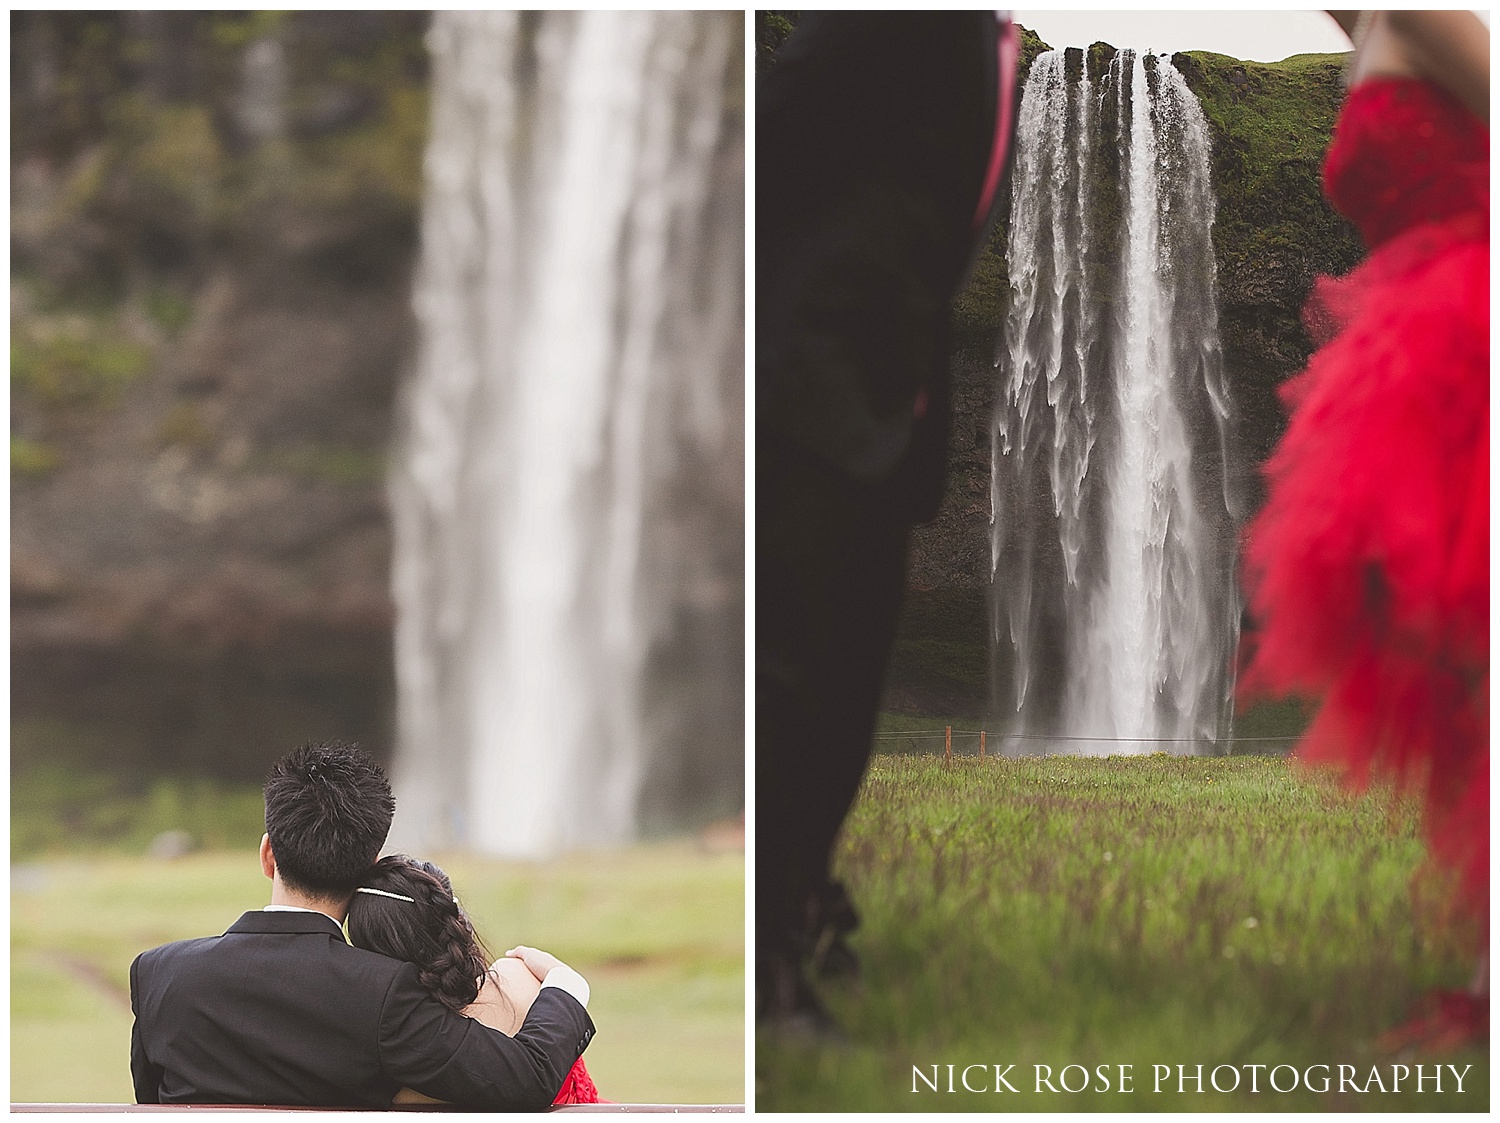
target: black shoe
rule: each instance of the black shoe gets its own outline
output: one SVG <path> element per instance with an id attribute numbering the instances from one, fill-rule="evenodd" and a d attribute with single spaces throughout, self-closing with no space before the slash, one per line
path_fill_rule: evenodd
<path id="1" fill-rule="evenodd" d="M 780 1037 L 816 1040 L 825 1043 L 843 1043 L 847 1040 L 838 1024 L 825 1008 L 806 979 L 801 963 L 791 955 L 766 956 L 757 966 L 757 1022 L 760 1027 Z"/>
<path id="2" fill-rule="evenodd" d="M 812 966 L 818 977 L 828 980 L 855 981 L 861 976 L 861 963 L 857 954 L 843 937 L 825 930 L 813 952 Z"/>
<path id="3" fill-rule="evenodd" d="M 860 960 L 846 938 L 859 926 L 859 918 L 842 883 L 837 881 L 828 881 L 818 890 L 809 906 L 809 927 L 812 937 L 809 959 L 813 970 L 819 977 L 826 979 L 854 980 L 859 977 L 861 970 Z"/>

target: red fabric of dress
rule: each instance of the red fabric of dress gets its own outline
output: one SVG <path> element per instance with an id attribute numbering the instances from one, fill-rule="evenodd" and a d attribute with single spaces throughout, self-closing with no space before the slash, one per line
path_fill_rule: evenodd
<path id="1" fill-rule="evenodd" d="M 554 1101 L 554 1105 L 608 1102 L 600 1099 L 597 1089 L 584 1065 L 582 1057 L 575 1061 Z"/>
<path id="2" fill-rule="evenodd" d="M 1378 774 L 1424 792 L 1426 829 L 1433 858 L 1459 876 L 1462 903 L 1484 924 L 1488 915 L 1489 245 L 1488 128 L 1439 87 L 1418 79 L 1377 78 L 1351 89 L 1324 166 L 1325 194 L 1361 230 L 1371 254 L 1346 278 L 1319 278 L 1304 315 L 1320 349 L 1281 392 L 1291 414 L 1286 435 L 1265 466 L 1268 502 L 1246 530 L 1245 573 L 1254 628 L 1241 694 L 1293 694 L 1320 705 L 1298 751 L 1301 758 L 1344 765 L 1357 785 Z"/>

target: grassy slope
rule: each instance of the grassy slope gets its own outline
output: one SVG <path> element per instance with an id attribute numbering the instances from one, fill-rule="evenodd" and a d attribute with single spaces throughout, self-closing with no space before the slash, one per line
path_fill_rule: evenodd
<path id="1" fill-rule="evenodd" d="M 1320 268 L 1351 264 L 1344 259 L 1359 252 L 1347 226 L 1322 203 L 1318 176 L 1342 97 L 1343 54 L 1303 54 L 1270 64 L 1244 61 L 1208 52 L 1194 52 L 1181 56 L 1183 70 L 1210 123 L 1214 146 L 1212 176 L 1220 207 L 1214 234 L 1220 276 L 1246 266 L 1267 250 L 1296 246 L 1317 259 Z M 965 287 L 955 300 L 954 331 L 959 348 L 988 355 L 1010 297 L 1005 255 L 1009 211 L 1003 212 Z M 1028 41 L 1026 65 L 1046 44 Z"/>
<path id="2" fill-rule="evenodd" d="M 830 991 L 832 1004 L 850 1031 L 851 1047 L 820 1049 L 758 1041 L 757 1105 L 762 1109 L 1031 1110 L 1176 1110 L 1483 1109 L 1488 1103 L 1486 1052 L 1476 1048 L 1440 1060 L 1473 1066 L 1463 1094 L 1402 1095 L 1151 1093 L 1151 1064 L 1282 1064 L 1354 1064 L 1363 1084 L 1371 1065 L 1439 1059 L 1384 1056 L 1375 1043 L 1429 987 L 1462 987 L 1471 967 L 1457 935 L 1416 919 L 1408 886 L 1422 854 L 1411 808 L 1347 796 L 1273 757 L 960 760 L 949 770 L 934 758 L 877 756 L 847 830 L 838 861 L 865 919 L 855 944 L 866 962 L 862 988 Z M 1134 1094 L 912 1095 L 912 1065 L 997 1063 L 1031 1074 L 1032 1064 L 1134 1064 Z"/>
<path id="3" fill-rule="evenodd" d="M 591 1012 L 600 1030 L 586 1057 L 603 1096 L 619 1101 L 740 1102 L 744 1095 L 743 858 L 739 854 L 707 855 L 681 842 L 528 865 L 457 857 L 441 860 L 496 954 L 521 941 L 548 948 L 582 970 L 594 986 Z M 11 883 L 12 952 L 11 1095 L 13 1101 L 130 1102 L 128 965 L 138 951 L 165 941 L 223 931 L 243 910 L 264 904 L 267 890 L 251 851 L 207 853 L 170 863 L 106 856 L 57 858 L 17 868 Z"/>
<path id="4" fill-rule="evenodd" d="M 1304 286 L 1314 272 L 1344 273 L 1363 253 L 1351 228 L 1323 201 L 1320 182 L 1321 165 L 1344 94 L 1343 77 L 1346 54 L 1307 54 L 1268 64 L 1246 62 L 1207 52 L 1189 52 L 1181 65 L 1210 122 L 1214 145 L 1212 173 L 1219 204 L 1214 236 L 1220 276 L 1231 282 L 1242 271 L 1253 277 L 1258 266 L 1268 258 L 1288 263 Z"/>

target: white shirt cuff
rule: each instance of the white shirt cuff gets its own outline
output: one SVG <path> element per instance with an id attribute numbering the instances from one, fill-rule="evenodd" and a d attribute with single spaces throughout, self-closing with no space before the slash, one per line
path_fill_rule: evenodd
<path id="1" fill-rule="evenodd" d="M 565 965 L 560 965 L 550 970 L 542 984 L 543 988 L 556 987 L 571 995 L 586 1009 L 590 995 L 589 984 L 577 971 Z"/>

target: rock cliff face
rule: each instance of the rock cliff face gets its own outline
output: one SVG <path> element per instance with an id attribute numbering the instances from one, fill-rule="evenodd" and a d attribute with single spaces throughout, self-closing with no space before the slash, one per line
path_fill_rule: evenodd
<path id="1" fill-rule="evenodd" d="M 260 777 L 267 762 L 302 739 L 340 736 L 388 752 L 392 686 L 384 461 L 396 380 L 411 351 L 410 281 L 426 119 L 425 14 L 36 13 L 12 14 L 12 766 L 43 758 Z"/>
<path id="2" fill-rule="evenodd" d="M 1297 56 L 1272 65 L 1246 62 L 1208 53 L 1188 52 L 1172 59 L 1202 103 L 1213 133 L 1213 179 L 1219 207 L 1214 232 L 1222 345 L 1235 408 L 1232 470 L 1253 507 L 1261 497 L 1258 469 L 1285 424 L 1275 387 L 1304 364 L 1312 348 L 1300 324 L 1300 309 L 1315 275 L 1346 272 L 1363 252 L 1357 234 L 1322 198 L 1318 173 L 1342 96 L 1342 55 Z M 955 305 L 954 417 L 946 501 L 935 520 L 914 532 L 908 596 L 887 689 L 886 708 L 896 711 L 982 718 L 989 710 L 989 437 L 994 401 L 996 341 L 1004 320 L 1009 292 L 1004 253 L 1008 231 L 1002 218 Z M 1046 46 L 1028 32 L 1023 40 L 1023 71 Z M 1097 43 L 1089 50 L 1103 62 L 1115 49 Z"/>

